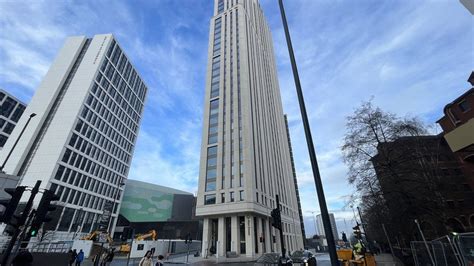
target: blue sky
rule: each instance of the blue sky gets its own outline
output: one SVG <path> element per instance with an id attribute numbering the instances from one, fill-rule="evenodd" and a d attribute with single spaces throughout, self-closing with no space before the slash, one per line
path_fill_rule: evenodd
<path id="1" fill-rule="evenodd" d="M 319 162 L 329 209 L 334 211 L 341 232 L 346 218 L 349 227 L 352 214 L 351 209 L 343 209 L 346 198 L 354 192 L 346 181 L 347 169 L 342 162 L 340 149 L 346 116 L 363 101 L 374 97 L 374 103 L 384 109 L 402 116 L 416 115 L 431 125 L 442 116 L 442 107 L 469 88 L 466 80 L 474 66 L 474 17 L 456 0 L 417 1 L 411 0 L 386 1 L 370 0 L 351 1 L 307 0 L 286 0 L 285 6 Z M 198 175 L 208 38 L 209 22 L 212 15 L 213 1 L 207 0 L 115 1 L 52 1 L 0 1 L 0 86 L 28 103 L 67 36 L 113 33 L 147 83 L 149 90 L 143 121 L 129 177 L 196 193 Z M 307 232 L 312 235 L 314 227 L 311 211 L 319 211 L 314 186 L 297 101 L 277 0 L 260 0 L 261 5 L 272 29 L 284 110 L 288 114 Z"/>

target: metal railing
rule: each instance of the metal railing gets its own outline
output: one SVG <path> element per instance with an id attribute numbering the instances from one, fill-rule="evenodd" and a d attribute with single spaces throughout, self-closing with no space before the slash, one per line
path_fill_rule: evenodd
<path id="1" fill-rule="evenodd" d="M 413 258 L 415 265 L 420 266 L 436 265 L 437 266 L 467 266 L 474 265 L 474 233 L 463 233 L 461 234 L 454 234 L 450 236 L 446 236 L 430 241 L 422 242 L 424 241 L 412 241 L 410 244 Z"/>

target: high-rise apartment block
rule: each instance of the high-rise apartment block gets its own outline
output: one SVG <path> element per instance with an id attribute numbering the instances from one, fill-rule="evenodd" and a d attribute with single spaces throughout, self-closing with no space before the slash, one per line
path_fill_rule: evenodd
<path id="1" fill-rule="evenodd" d="M 210 23 L 209 53 L 203 127 L 199 182 L 196 215 L 203 219 L 203 255 L 218 254 L 225 256 L 226 252 L 234 252 L 242 256 L 253 257 L 258 254 L 280 250 L 279 232 L 271 226 L 270 215 L 271 210 L 276 207 L 276 194 L 280 198 L 285 248 L 292 251 L 303 247 L 303 241 L 289 145 L 279 88 L 271 34 L 263 13 L 257 0 L 215 0 L 214 15 Z"/>
<path id="2" fill-rule="evenodd" d="M 108 228 L 113 231 L 124 189 L 122 185 L 126 181 L 142 116 L 147 87 L 117 42 L 110 33 L 89 38 L 82 36 L 68 38 L 41 83 L 27 108 L 0 154 L 0 160 L 4 160 L 8 151 L 24 126 L 30 114 L 35 113 L 4 169 L 6 173 L 20 176 L 19 185 L 34 187 L 37 180 L 42 180 L 41 188 L 53 190 L 61 199 L 56 203 L 60 206 L 53 221 L 44 226 L 48 229 L 64 232 L 82 232 L 87 233 L 98 227 Z M 38 204 L 40 197 L 36 197 L 34 204 Z M 111 213 L 113 218 L 106 218 Z"/>
<path id="3" fill-rule="evenodd" d="M 324 228 L 323 222 L 321 214 L 318 214 L 316 217 L 317 234 L 321 235 L 326 236 L 326 234 Z M 335 217 L 333 213 L 329 213 L 330 223 L 332 232 L 335 240 L 339 239 L 338 231 L 337 228 L 335 220 Z"/>
<path id="4" fill-rule="evenodd" d="M 3 89 L 0 89 L 0 150 L 2 149 L 13 130 L 16 124 L 23 113 L 26 107 L 26 105 Z"/>

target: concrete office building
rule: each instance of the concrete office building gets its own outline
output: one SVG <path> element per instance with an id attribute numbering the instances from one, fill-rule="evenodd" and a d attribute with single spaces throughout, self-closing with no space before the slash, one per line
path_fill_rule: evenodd
<path id="1" fill-rule="evenodd" d="M 17 99 L 6 91 L 0 88 L 0 150 L 2 149 L 13 130 L 19 119 L 23 113 L 27 105 Z"/>
<path id="2" fill-rule="evenodd" d="M 210 23 L 209 53 L 204 113 L 198 194 L 197 199 L 196 216 L 203 218 L 203 256 L 214 254 L 225 257 L 226 252 L 234 252 L 240 256 L 253 257 L 263 253 L 281 250 L 279 232 L 271 226 L 270 213 L 276 206 L 275 196 L 279 195 L 282 211 L 283 232 L 286 249 L 292 251 L 303 248 L 301 226 L 290 155 L 290 151 L 280 93 L 270 30 L 257 0 L 215 0 L 214 15 Z"/>
<path id="3" fill-rule="evenodd" d="M 42 180 L 41 188 L 53 190 L 61 198 L 57 203 L 60 207 L 54 215 L 54 220 L 46 225 L 45 229 L 67 232 L 87 233 L 99 226 L 107 230 L 108 224 L 113 232 L 124 188 L 120 186 L 126 180 L 130 166 L 144 105 L 147 88 L 111 33 L 89 38 L 82 36 L 68 38 L 35 93 L 31 101 L 0 154 L 0 160 L 3 160 L 32 112 L 37 114 L 30 122 L 4 169 L 6 173 L 20 176 L 19 185 L 34 187 L 37 180 Z M 35 205 L 39 203 L 40 197 L 36 196 Z M 21 200 L 26 201 L 28 194 Z M 110 213 L 113 219 L 109 222 Z"/>
<path id="4" fill-rule="evenodd" d="M 333 213 L 329 213 L 330 222 L 331 226 L 332 233 L 335 240 L 340 239 L 337 228 L 334 215 Z M 326 236 L 323 223 L 321 214 L 318 214 L 316 217 L 317 234 L 320 235 Z"/>

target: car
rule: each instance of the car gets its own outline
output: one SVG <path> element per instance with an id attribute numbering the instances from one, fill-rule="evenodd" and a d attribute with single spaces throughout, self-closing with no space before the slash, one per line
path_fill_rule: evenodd
<path id="1" fill-rule="evenodd" d="M 287 256 L 283 257 L 281 253 L 277 253 L 273 252 L 274 253 L 266 253 L 259 257 L 256 262 L 258 266 L 259 265 L 261 264 L 268 265 L 293 265 L 293 261 L 292 261 L 291 257 Z"/>
<path id="2" fill-rule="evenodd" d="M 294 264 L 297 265 L 312 266 L 316 266 L 317 264 L 316 258 L 315 257 L 310 251 L 306 250 L 298 250 L 300 251 L 296 251 L 291 254 L 291 258 Z"/>

